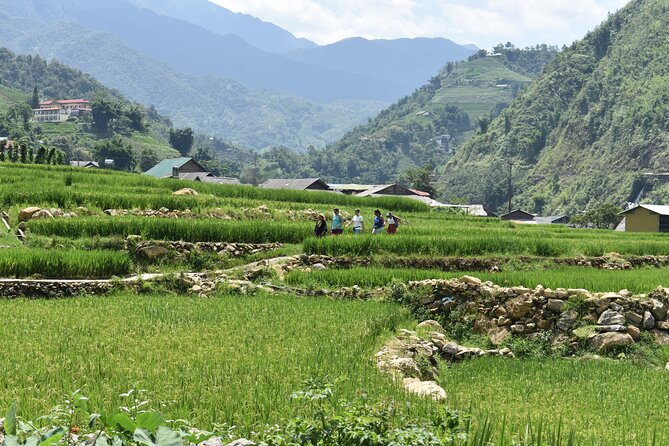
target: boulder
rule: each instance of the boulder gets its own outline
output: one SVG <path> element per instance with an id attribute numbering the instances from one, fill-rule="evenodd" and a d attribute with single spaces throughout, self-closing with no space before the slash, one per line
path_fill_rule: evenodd
<path id="1" fill-rule="evenodd" d="M 526 329 L 526 326 L 522 324 L 515 324 L 510 327 L 513 334 L 518 335 L 525 333 Z"/>
<path id="2" fill-rule="evenodd" d="M 638 313 L 631 311 L 627 311 L 625 314 L 625 318 L 628 323 L 633 325 L 637 327 L 641 327 L 643 320 L 643 316 L 638 314 Z"/>
<path id="3" fill-rule="evenodd" d="M 316 263 L 311 266 L 312 270 L 325 270 L 327 269 L 326 266 L 322 263 Z"/>
<path id="4" fill-rule="evenodd" d="M 590 340 L 590 344 L 597 352 L 602 353 L 609 351 L 613 349 L 626 347 L 634 344 L 634 339 L 628 333 L 610 332 L 599 334 Z"/>
<path id="5" fill-rule="evenodd" d="M 618 332 L 627 333 L 627 327 L 623 325 L 600 325 L 595 328 L 597 332 L 603 333 L 608 332 Z"/>
<path id="6" fill-rule="evenodd" d="M 33 215 L 41 210 L 41 208 L 37 207 L 29 207 L 23 209 L 19 211 L 18 218 L 20 222 L 22 222 L 30 220 L 33 216 Z"/>
<path id="7" fill-rule="evenodd" d="M 470 276 L 465 275 L 458 280 L 462 283 L 474 285 L 481 285 L 482 281 L 478 278 Z"/>
<path id="8" fill-rule="evenodd" d="M 159 246 L 150 245 L 141 248 L 137 250 L 137 256 L 146 260 L 153 261 L 158 259 L 166 255 L 170 252 L 167 248 Z"/>
<path id="9" fill-rule="evenodd" d="M 423 328 L 427 329 L 441 333 L 444 333 L 445 331 L 441 325 L 437 321 L 433 320 L 427 320 L 422 322 L 417 325 L 417 328 Z"/>
<path id="10" fill-rule="evenodd" d="M 429 397 L 436 401 L 443 401 L 447 396 L 445 390 L 433 381 L 423 381 L 413 378 L 405 378 L 403 381 L 403 385 L 408 392 L 425 397 Z"/>
<path id="11" fill-rule="evenodd" d="M 174 192 L 173 195 L 178 196 L 199 196 L 198 192 L 193 189 L 189 188 L 184 188 Z"/>
<path id="12" fill-rule="evenodd" d="M 664 346 L 669 346 L 669 332 L 664 331 L 660 330 L 652 330 L 651 332 L 655 338 L 655 340 L 659 345 Z"/>
<path id="13" fill-rule="evenodd" d="M 575 310 L 569 310 L 561 315 L 557 323 L 557 327 L 562 331 L 566 332 L 571 330 L 575 324 L 578 319 L 579 315 Z"/>
<path id="14" fill-rule="evenodd" d="M 533 306 L 531 298 L 527 296 L 521 296 L 511 299 L 506 302 L 506 309 L 509 316 L 514 320 L 518 320 L 527 316 L 529 313 Z"/>
<path id="15" fill-rule="evenodd" d="M 50 219 L 54 218 L 54 217 L 50 211 L 45 209 L 43 209 L 33 214 L 31 218 L 32 220 L 45 219 Z"/>
<path id="16" fill-rule="evenodd" d="M 667 307 L 660 301 L 656 299 L 650 299 L 649 303 L 651 307 L 650 306 L 650 311 L 656 321 L 661 321 L 666 319 L 667 313 Z"/>
<path id="17" fill-rule="evenodd" d="M 627 333 L 636 341 L 638 341 L 640 338 L 640 330 L 638 327 L 634 326 L 628 326 L 627 329 Z"/>
<path id="18" fill-rule="evenodd" d="M 497 327 L 499 328 L 492 329 L 489 334 L 490 340 L 493 345 L 498 346 L 503 344 L 506 339 L 511 335 L 508 329 L 504 327 Z"/>
<path id="19" fill-rule="evenodd" d="M 597 320 L 598 325 L 625 325 L 625 317 L 621 314 L 616 311 L 612 310 L 605 310 L 600 316 L 598 322 Z"/>
<path id="20" fill-rule="evenodd" d="M 669 321 L 658 321 L 660 322 L 656 322 L 656 328 L 659 330 L 669 331 Z"/>
<path id="21" fill-rule="evenodd" d="M 655 326 L 655 320 L 651 313 L 652 312 L 646 311 L 645 310 L 642 322 L 642 328 L 649 330 L 653 329 Z"/>
<path id="22" fill-rule="evenodd" d="M 565 301 L 557 299 L 548 299 L 548 301 L 546 305 L 546 309 L 553 312 L 557 313 L 561 312 L 564 305 L 565 305 Z"/>

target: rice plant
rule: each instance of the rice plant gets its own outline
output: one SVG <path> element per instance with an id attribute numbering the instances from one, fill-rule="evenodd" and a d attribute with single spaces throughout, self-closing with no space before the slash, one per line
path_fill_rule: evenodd
<path id="1" fill-rule="evenodd" d="M 108 278 L 114 276 L 125 276 L 131 271 L 132 265 L 127 254 L 123 252 L 106 251 L 61 250 L 14 248 L 0 250 L 0 278 L 24 278 L 36 275 L 45 278 L 69 279 L 96 278 Z"/>

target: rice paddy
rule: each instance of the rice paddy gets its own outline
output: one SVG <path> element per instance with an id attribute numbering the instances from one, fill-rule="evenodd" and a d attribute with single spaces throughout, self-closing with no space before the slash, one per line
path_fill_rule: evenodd
<path id="1" fill-rule="evenodd" d="M 307 272 L 294 270 L 286 275 L 285 284 L 306 288 L 381 287 L 394 282 L 473 275 L 503 286 L 578 288 L 604 292 L 627 289 L 638 295 L 669 284 L 668 269 L 650 267 L 621 271 L 558 265 L 550 259 L 616 252 L 624 256 L 669 255 L 669 237 L 662 234 L 632 234 L 548 226 L 530 226 L 430 210 L 420 202 L 398 198 L 359 198 L 322 192 L 280 191 L 165 180 L 114 172 L 0 163 L 0 206 L 15 223 L 19 209 L 28 206 L 54 207 L 88 216 L 29 221 L 26 242 L 22 247 L 7 233 L 0 243 L 12 247 L 0 249 L 0 277 L 105 278 L 127 275 L 146 267 L 135 263 L 123 247 L 128 235 L 141 235 L 142 239 L 199 242 L 281 242 L 287 246 L 278 252 L 214 262 L 214 267 L 243 264 L 273 255 L 312 254 L 372 258 L 370 266 Z M 119 393 L 135 386 L 146 390 L 154 405 L 172 419 L 185 418 L 205 428 L 221 423 L 235 424 L 242 433 L 308 412 L 289 396 L 309 377 L 324 378 L 335 383 L 337 401 L 366 397 L 374 401 L 389 400 L 419 416 L 428 418 L 436 408 L 433 402 L 408 396 L 391 378 L 376 371 L 372 358 L 383 342 L 401 329 L 413 329 L 418 321 L 399 305 L 372 301 L 346 301 L 278 295 L 239 296 L 225 293 L 208 298 L 163 293 L 146 295 L 123 293 L 103 298 L 85 297 L 57 300 L 0 300 L 0 311 L 6 315 L 0 334 L 3 339 L 0 406 L 17 400 L 26 419 L 41 415 L 78 387 L 105 411 L 120 405 Z M 472 413 L 474 426 L 493 422 L 494 438 L 519 439 L 527 425 L 573 430 L 586 445 L 648 445 L 669 444 L 667 373 L 628 361 L 524 360 L 479 360 L 442 368 L 441 383 L 449 395 L 446 405 Z M 330 213 L 334 206 L 349 214 L 359 206 L 368 226 L 373 208 L 396 212 L 404 219 L 397 236 L 361 234 L 317 239 L 313 235 L 312 212 Z M 383 267 L 397 257 L 507 258 L 500 273 Z M 192 210 L 193 219 L 101 215 L 107 208 Z M 185 186 L 197 190 L 198 196 L 174 196 L 172 192 Z M 174 272 L 191 271 L 191 262 L 168 266 Z M 227 219 L 206 217 L 210 214 L 224 214 Z M 530 258 L 514 263 L 518 256 Z"/>

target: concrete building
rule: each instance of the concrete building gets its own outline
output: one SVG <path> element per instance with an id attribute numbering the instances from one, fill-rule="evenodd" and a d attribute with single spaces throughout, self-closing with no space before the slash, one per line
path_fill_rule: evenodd
<path id="1" fill-rule="evenodd" d="M 217 177 L 208 171 L 194 159 L 187 157 L 168 159 L 162 161 L 152 168 L 143 174 L 148 175 L 158 178 L 168 178 L 218 184 L 241 185 L 241 182 L 237 178 L 223 177 Z"/>
<path id="2" fill-rule="evenodd" d="M 90 101 L 83 99 L 72 99 L 70 100 L 53 100 L 43 101 L 39 103 L 39 108 L 33 110 L 33 118 L 35 122 L 58 123 L 67 121 L 70 117 L 79 116 L 92 111 Z"/>

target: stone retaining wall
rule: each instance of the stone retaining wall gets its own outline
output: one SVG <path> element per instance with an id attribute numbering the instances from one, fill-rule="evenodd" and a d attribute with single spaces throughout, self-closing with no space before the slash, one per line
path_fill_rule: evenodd
<path id="1" fill-rule="evenodd" d="M 659 287 L 649 295 L 634 296 L 627 290 L 605 293 L 594 293 L 581 289 L 547 289 L 540 285 L 533 289 L 522 287 L 502 287 L 471 277 L 465 276 L 459 279 L 447 280 L 429 280 L 409 283 L 409 289 L 428 287 L 430 291 L 421 297 L 420 303 L 429 311 L 436 314 L 447 314 L 459 308 L 474 319 L 473 330 L 478 333 L 487 334 L 493 343 L 499 345 L 511 334 L 533 337 L 543 333 L 550 333 L 555 341 L 577 342 L 586 340 L 594 351 L 602 352 L 631 345 L 640 338 L 641 331 L 651 332 L 660 344 L 669 344 L 669 289 Z"/>
<path id="2" fill-rule="evenodd" d="M 21 297 L 36 298 L 52 298 L 67 297 L 77 295 L 97 295 L 106 294 L 114 288 L 114 284 L 108 281 L 74 281 L 24 280 L 14 279 L 16 280 L 0 280 L 0 297 L 5 298 L 17 298 Z"/>

